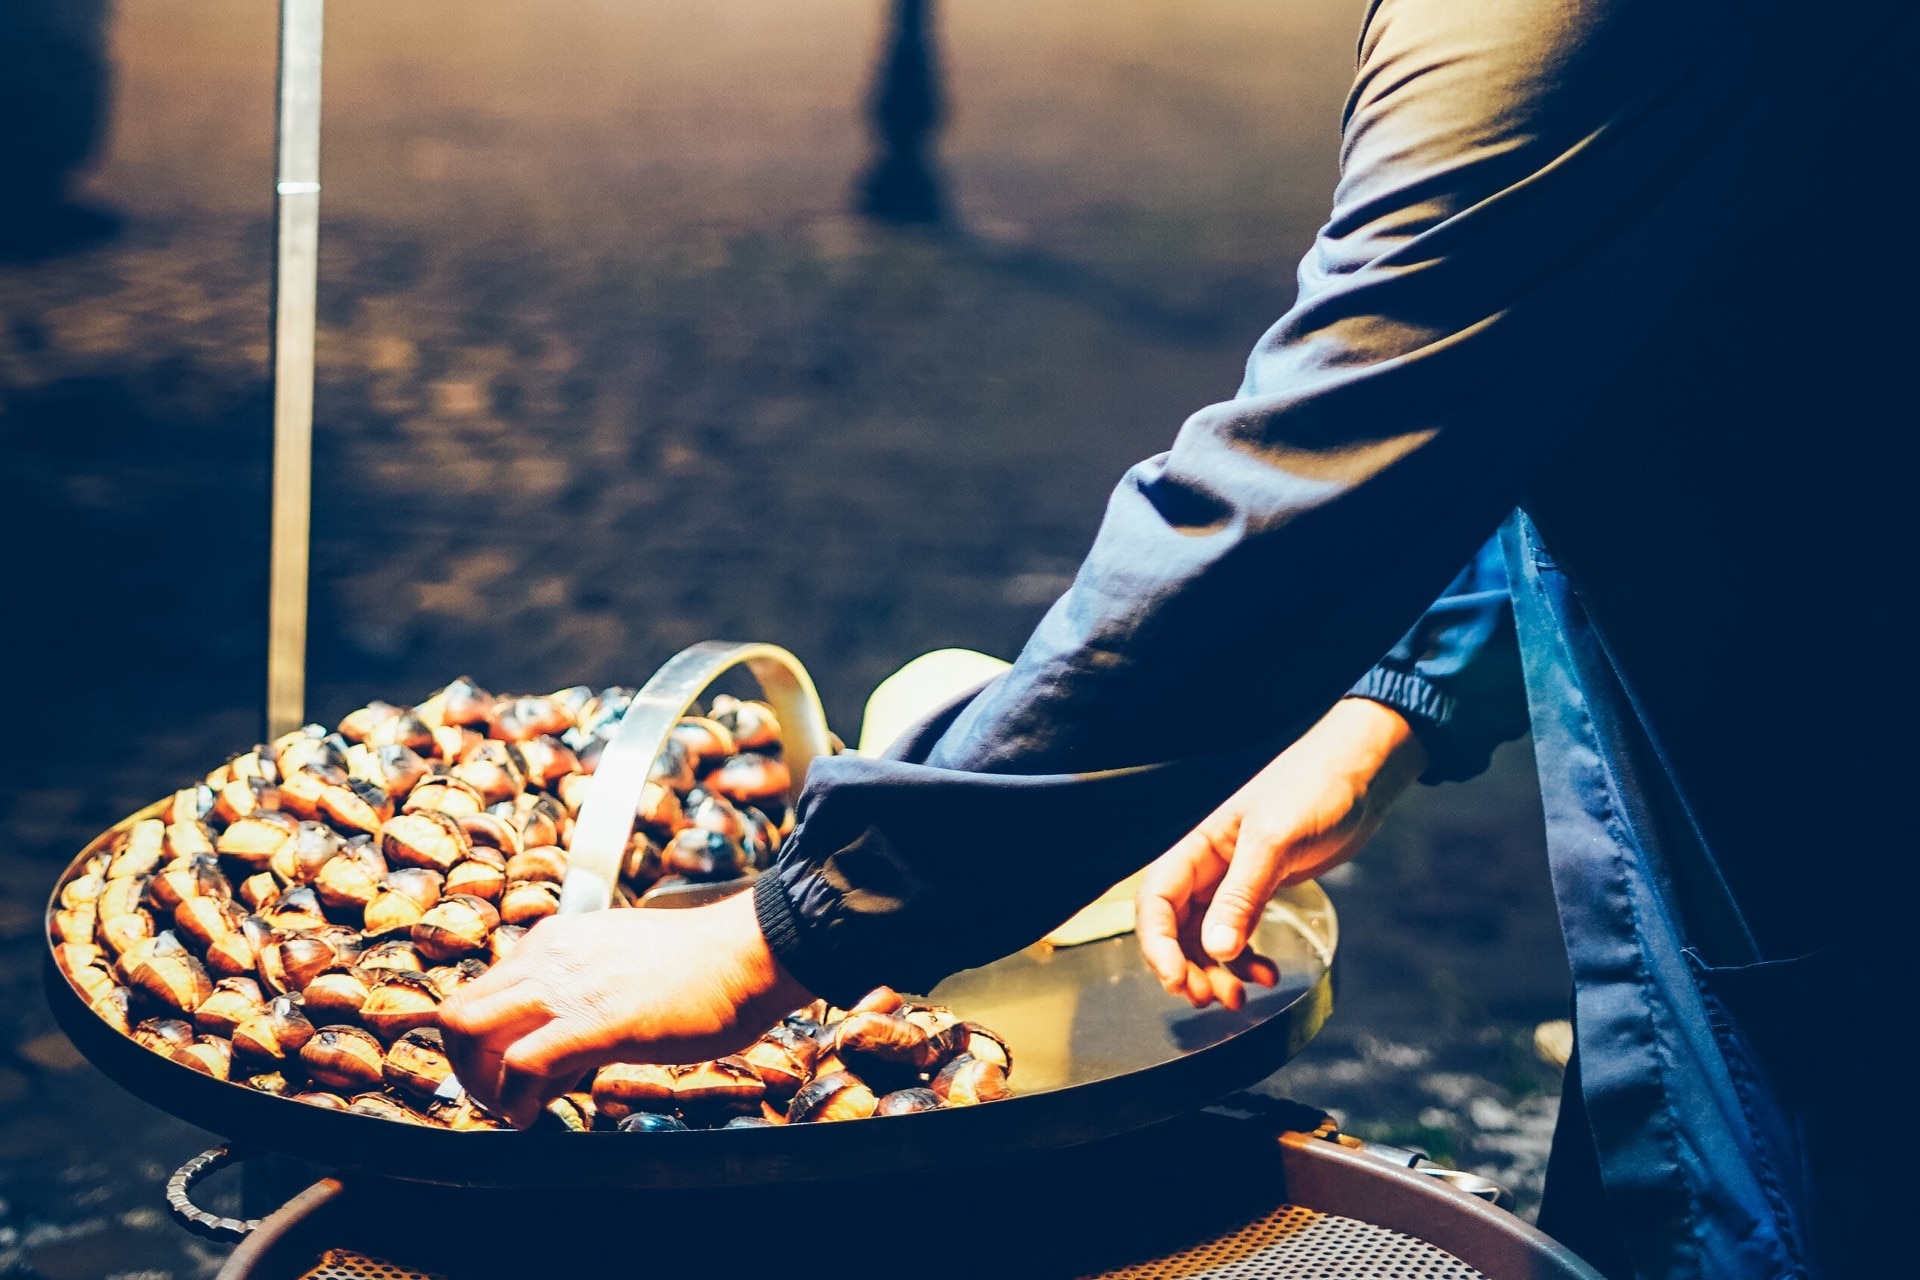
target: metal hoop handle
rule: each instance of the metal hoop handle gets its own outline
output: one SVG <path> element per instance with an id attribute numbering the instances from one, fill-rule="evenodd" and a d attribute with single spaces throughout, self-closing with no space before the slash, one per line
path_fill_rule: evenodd
<path id="1" fill-rule="evenodd" d="M 207 1175 L 245 1158 L 244 1154 L 223 1146 L 207 1150 L 189 1160 L 176 1170 L 166 1183 L 165 1194 L 170 1211 L 184 1228 L 204 1238 L 221 1243 L 232 1243 L 243 1239 L 261 1225 L 260 1219 L 243 1219 L 212 1214 L 194 1204 L 189 1195 L 191 1188 Z"/>
<path id="2" fill-rule="evenodd" d="M 798 800 L 811 760 L 832 751 L 825 715 L 812 679 L 794 654 L 772 644 L 708 641 L 692 645 L 661 666 L 633 698 L 605 746 L 573 828 L 559 910 L 562 915 L 599 910 L 611 905 L 638 807 L 653 764 L 667 744 L 674 727 L 701 694 L 722 674 L 744 664 L 758 681 L 782 728 L 783 756 L 791 775 L 789 801 Z"/>

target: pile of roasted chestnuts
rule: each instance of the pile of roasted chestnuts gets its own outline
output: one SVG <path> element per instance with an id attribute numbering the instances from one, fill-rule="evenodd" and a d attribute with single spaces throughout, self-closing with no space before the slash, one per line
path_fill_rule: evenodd
<path id="1" fill-rule="evenodd" d="M 463 677 L 411 707 L 374 702 L 347 715 L 333 731 L 313 724 L 242 753 L 165 802 L 160 813 L 123 827 L 61 887 L 49 927 L 56 965 L 98 1016 L 145 1047 L 215 1078 L 325 1108 L 462 1130 L 506 1127 L 455 1088 L 436 1021 L 439 1001 L 510 953 L 527 928 L 557 911 L 570 831 L 598 758 L 634 691 L 576 687 L 545 696 L 495 696 Z M 587 1088 L 555 1101 L 542 1122 L 567 1128 L 655 1129 L 833 1120 L 990 1100 L 1006 1095 L 1007 1047 L 991 1032 L 882 989 L 848 1012 L 817 1005 L 795 1013 L 740 1055 L 698 1065 L 604 1067 Z M 770 863 L 792 821 L 778 723 L 766 703 L 723 697 L 680 722 L 649 777 L 624 859 L 619 907 L 670 884 L 738 879 Z"/>

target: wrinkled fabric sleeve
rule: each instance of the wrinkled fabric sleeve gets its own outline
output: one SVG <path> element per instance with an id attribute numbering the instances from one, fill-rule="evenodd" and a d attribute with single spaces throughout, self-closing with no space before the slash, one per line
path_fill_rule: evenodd
<path id="1" fill-rule="evenodd" d="M 1706 0 L 1375 0 L 1363 32 L 1332 214 L 1300 267 L 1298 300 L 1253 351 L 1239 395 L 1190 417 L 1168 452 L 1133 467 L 1115 490 L 1088 558 L 1007 673 L 918 735 L 895 760 L 827 759 L 814 764 L 792 840 L 754 890 L 762 926 L 785 965 L 816 993 L 844 999 L 882 980 L 915 989 L 1028 942 L 1155 855 L 1363 677 L 1523 499 L 1528 477 L 1549 454 L 1596 444 L 1569 437 L 1581 407 L 1709 261 L 1739 210 L 1767 197 L 1769 142 L 1789 125 L 1773 43 L 1792 31 L 1798 69 L 1824 77 L 1809 36 L 1783 3 L 1720 4 Z"/>
<path id="2" fill-rule="evenodd" d="M 1429 762 L 1420 780 L 1429 784 L 1470 779 L 1486 769 L 1494 749 L 1528 730 L 1528 708 L 1503 551 L 1497 538 L 1485 543 L 1442 595 L 1396 645 L 1347 693 L 1394 708 L 1406 719 L 1425 750 Z"/>

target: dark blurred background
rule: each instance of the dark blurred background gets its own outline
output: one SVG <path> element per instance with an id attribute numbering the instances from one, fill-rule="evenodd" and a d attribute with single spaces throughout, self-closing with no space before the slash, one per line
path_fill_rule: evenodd
<path id="1" fill-rule="evenodd" d="M 848 737 L 871 686 L 915 653 L 957 644 L 1010 657 L 1079 562 L 1120 471 L 1166 445 L 1186 413 L 1234 392 L 1245 351 L 1291 300 L 1293 266 L 1327 205 L 1360 2 L 1279 7 L 1254 0 L 1110 0 L 1099 6 L 881 0 L 702 5 L 664 0 L 331 0 L 327 22 L 309 708 L 327 722 L 373 696 L 409 701 L 463 672 L 500 691 L 641 680 L 682 645 L 707 637 L 774 640 L 801 655 Z M 41 905 L 57 871 L 88 837 L 256 739 L 263 682 L 275 7 L 254 0 L 10 0 L 0 11 L 0 412 L 14 663 L 0 817 L 0 1276 L 203 1276 L 219 1259 L 158 1214 L 163 1173 L 211 1139 L 122 1095 L 61 1040 L 40 997 Z M 1481 781 L 1416 794 L 1360 863 L 1332 878 L 1345 929 L 1339 1008 L 1325 1034 L 1268 1087 L 1337 1110 L 1350 1128 L 1492 1174 L 1535 1204 L 1558 1077 L 1532 1050 L 1535 1024 L 1564 1014 L 1565 975 L 1547 895 L 1529 757 L 1520 743 Z"/>

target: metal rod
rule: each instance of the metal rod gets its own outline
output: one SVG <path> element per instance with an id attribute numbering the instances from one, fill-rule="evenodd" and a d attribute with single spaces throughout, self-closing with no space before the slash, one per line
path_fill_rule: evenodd
<path id="1" fill-rule="evenodd" d="M 319 188 L 319 142 L 323 0 L 281 0 L 276 159 L 276 255 L 272 300 L 272 345 L 274 425 L 266 727 L 269 739 L 297 727 L 304 719 L 311 485 L 311 462 Z"/>

